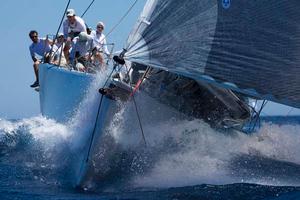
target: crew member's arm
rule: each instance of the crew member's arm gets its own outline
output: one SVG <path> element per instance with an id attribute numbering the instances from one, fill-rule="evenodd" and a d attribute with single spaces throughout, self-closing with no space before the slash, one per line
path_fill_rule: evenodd
<path id="1" fill-rule="evenodd" d="M 110 53 L 107 47 L 107 43 L 105 37 L 103 40 L 103 50 L 105 54 L 109 57 L 110 55 Z"/>
<path id="2" fill-rule="evenodd" d="M 72 42 L 72 46 L 70 54 L 70 60 L 72 64 L 74 60 L 76 55 L 76 51 L 78 51 L 77 44 L 77 39 L 79 38 L 74 38 L 74 40 Z"/>
<path id="3" fill-rule="evenodd" d="M 64 38 L 67 39 L 68 37 L 68 22 L 66 19 L 63 23 L 63 30 Z"/>

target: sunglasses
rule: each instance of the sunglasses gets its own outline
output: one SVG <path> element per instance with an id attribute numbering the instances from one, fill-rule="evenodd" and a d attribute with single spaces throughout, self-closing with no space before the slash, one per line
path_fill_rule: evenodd
<path id="1" fill-rule="evenodd" d="M 36 38 L 39 36 L 36 35 L 34 36 L 30 36 L 30 38 L 33 38 L 31 39 Z"/>
<path id="2" fill-rule="evenodd" d="M 105 27 L 101 26 L 97 26 L 97 28 L 102 28 L 103 29 Z"/>

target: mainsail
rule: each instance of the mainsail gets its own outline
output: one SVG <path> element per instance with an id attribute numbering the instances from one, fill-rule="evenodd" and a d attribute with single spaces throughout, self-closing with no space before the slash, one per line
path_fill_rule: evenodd
<path id="1" fill-rule="evenodd" d="M 247 0 L 232 1 L 228 0 L 148 0 L 138 22 L 127 40 L 125 59 L 180 74 L 198 80 L 206 81 L 255 97 L 274 101 L 300 108 L 300 17 L 299 13 L 300 7 L 300 0 L 261 0 L 257 1 Z"/>

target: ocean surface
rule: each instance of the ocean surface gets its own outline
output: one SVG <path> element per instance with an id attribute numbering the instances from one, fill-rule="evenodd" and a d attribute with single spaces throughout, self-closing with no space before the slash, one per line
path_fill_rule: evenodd
<path id="1" fill-rule="evenodd" d="M 212 200 L 216 199 L 249 200 L 263 199 L 267 200 L 300 199 L 300 117 L 264 117 L 260 129 L 249 135 L 237 132 L 229 134 L 217 132 L 200 120 L 188 121 L 171 121 L 152 128 L 153 136 L 147 136 L 148 144 L 147 148 L 141 144 L 132 145 L 114 129 L 103 138 L 99 144 L 99 149 L 95 155 L 92 163 L 93 167 L 88 174 L 83 188 L 74 187 L 74 172 L 78 166 L 75 159 L 82 153 L 74 148 L 82 139 L 75 138 L 78 127 L 74 130 L 69 125 L 56 123 L 55 121 L 39 116 L 33 118 L 14 120 L 0 119 L 0 200 L 13 199 L 154 199 L 195 199 Z"/>

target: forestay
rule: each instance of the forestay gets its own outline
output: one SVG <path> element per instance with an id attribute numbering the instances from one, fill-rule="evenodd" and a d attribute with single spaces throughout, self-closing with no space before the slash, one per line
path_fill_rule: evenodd
<path id="1" fill-rule="evenodd" d="M 129 37 L 126 46 L 127 51 L 125 59 L 178 73 L 199 80 L 207 81 L 256 97 L 275 101 L 300 108 L 300 0 L 261 0 L 257 1 L 247 0 L 148 0 L 138 22 Z"/>

